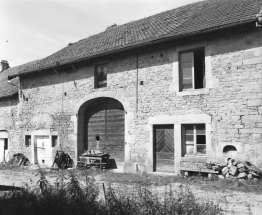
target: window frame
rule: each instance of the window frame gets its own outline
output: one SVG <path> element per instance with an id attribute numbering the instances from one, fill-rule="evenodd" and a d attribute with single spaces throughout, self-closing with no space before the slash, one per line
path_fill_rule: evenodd
<path id="1" fill-rule="evenodd" d="M 51 147 L 53 148 L 58 146 L 58 135 L 51 135 Z"/>
<path id="2" fill-rule="evenodd" d="M 105 63 L 96 64 L 95 66 L 94 73 L 94 87 L 95 89 L 100 88 L 108 87 L 107 86 L 107 79 L 108 69 L 108 65 L 105 61 Z M 105 83 L 100 85 L 99 84 L 98 70 L 98 66 L 99 67 L 102 66 L 104 67 L 102 68 L 106 67 L 106 69 L 107 71 L 106 70 Z"/>
<path id="3" fill-rule="evenodd" d="M 197 146 L 205 145 L 205 150 L 207 150 L 207 137 L 206 128 L 206 124 L 202 123 L 195 123 L 197 124 L 182 124 L 182 156 L 187 157 L 194 156 L 205 157 L 207 153 L 206 151 L 205 154 L 198 153 L 197 150 Z M 193 127 L 193 140 L 193 144 L 186 144 L 186 136 L 185 127 L 188 125 L 194 126 Z M 205 127 L 205 134 L 197 134 L 197 128 L 196 130 L 197 125 L 204 125 Z M 205 136 L 205 144 L 197 144 L 197 135 L 200 135 Z M 187 153 L 186 150 L 186 145 L 193 145 L 193 153 Z M 188 134 L 191 135 L 192 135 L 192 134 Z"/>
<path id="4" fill-rule="evenodd" d="M 197 90 L 206 89 L 206 68 L 205 63 L 206 59 L 205 58 L 206 54 L 205 51 L 205 47 L 198 47 L 200 48 L 196 48 L 187 50 L 179 51 L 178 54 L 178 59 L 179 69 L 178 67 L 179 75 L 179 92 L 186 91 L 192 91 Z M 193 53 L 193 57 L 192 74 L 192 88 L 183 88 L 183 78 L 182 61 L 182 55 L 187 53 L 191 53 L 191 52 Z M 194 59 L 195 53 L 198 51 L 202 51 L 202 58 L 203 60 L 202 65 L 203 69 L 202 74 L 203 72 L 203 87 L 201 88 L 194 88 L 196 87 L 195 80 L 196 75 L 195 74 L 195 57 Z"/>
<path id="5" fill-rule="evenodd" d="M 4 138 L 4 150 L 8 150 L 9 147 L 9 143 L 8 138 Z"/>
<path id="6" fill-rule="evenodd" d="M 30 135 L 25 135 L 25 145 L 26 147 L 30 147 L 32 144 L 32 136 Z"/>

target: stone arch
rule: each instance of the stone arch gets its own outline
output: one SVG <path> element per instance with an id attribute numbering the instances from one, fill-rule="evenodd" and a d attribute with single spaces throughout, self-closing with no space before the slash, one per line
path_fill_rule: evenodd
<path id="1" fill-rule="evenodd" d="M 237 152 L 237 148 L 235 146 L 231 145 L 226 145 L 223 149 L 223 151 L 224 157 L 229 158 L 236 158 Z"/>
<path id="2" fill-rule="evenodd" d="M 90 104 L 89 101 L 94 100 L 92 99 L 104 97 L 111 98 L 115 99 L 122 103 L 123 106 L 125 111 L 127 112 L 131 112 L 129 103 L 125 97 L 118 93 L 117 93 L 110 91 L 102 91 L 100 92 L 96 92 L 88 95 L 81 99 L 76 106 L 75 110 L 74 111 L 75 114 L 83 114 L 83 109 L 85 109 L 84 105 L 85 106 L 87 106 Z"/>
<path id="3" fill-rule="evenodd" d="M 128 161 L 129 150 L 128 143 L 130 138 L 129 135 L 129 120 L 132 118 L 133 114 L 130 107 L 129 103 L 125 97 L 118 93 L 117 93 L 110 91 L 104 91 L 100 92 L 96 92 L 88 95 L 81 99 L 76 106 L 76 107 L 74 111 L 75 115 L 72 116 L 72 121 L 74 121 L 75 129 L 74 133 L 75 135 L 74 141 L 75 143 L 75 158 L 77 159 L 84 151 L 84 124 L 85 112 L 86 108 L 96 100 L 104 98 L 111 98 L 116 100 L 120 102 L 123 106 L 125 113 L 125 161 Z"/>

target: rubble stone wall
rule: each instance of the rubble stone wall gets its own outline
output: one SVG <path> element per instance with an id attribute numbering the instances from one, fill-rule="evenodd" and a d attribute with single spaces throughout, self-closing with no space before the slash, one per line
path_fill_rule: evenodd
<path id="1" fill-rule="evenodd" d="M 59 132 L 60 142 L 64 150 L 74 158 L 75 152 L 76 136 L 74 132 L 75 126 L 70 117 L 76 115 L 75 108 L 81 99 L 89 95 L 100 92 L 112 92 L 123 96 L 129 104 L 129 111 L 133 116 L 129 118 L 128 131 L 131 140 L 127 144 L 129 149 L 128 156 L 128 161 L 140 163 L 139 169 L 143 166 L 148 156 L 149 139 L 148 122 L 149 117 L 169 115 L 206 114 L 211 116 L 212 135 L 211 140 L 212 144 L 211 148 L 213 160 L 223 159 L 223 149 L 220 145 L 236 145 L 241 146 L 240 159 L 246 159 L 258 165 L 262 165 L 262 122 L 261 61 L 262 56 L 261 47 L 261 32 L 256 28 L 251 27 L 242 31 L 208 38 L 199 42 L 209 51 L 212 77 L 216 81 L 206 94 L 179 96 L 169 88 L 174 78 L 172 72 L 174 64 L 173 54 L 177 49 L 189 45 L 180 43 L 168 48 L 160 48 L 155 51 L 146 51 L 137 55 L 131 55 L 107 61 L 108 71 L 106 88 L 94 89 L 94 64 L 77 65 L 77 73 L 72 68 L 58 69 L 59 75 L 51 70 L 22 77 L 21 85 L 28 100 L 22 102 L 19 114 L 19 122 L 17 128 L 20 133 L 19 138 L 13 143 L 23 147 L 24 141 L 23 135 L 27 130 L 48 129 Z M 138 85 L 138 91 L 135 90 Z M 60 115 L 62 119 L 58 120 Z"/>
<path id="2" fill-rule="evenodd" d="M 0 98 L 0 132 L 3 131 L 7 131 L 8 133 L 8 147 L 9 151 L 15 151 L 17 146 L 18 144 L 15 142 L 19 136 L 19 132 L 16 131 L 16 123 L 18 119 L 17 113 L 18 107 L 18 103 L 19 99 L 16 97 L 8 97 L 4 98 Z M 22 150 L 21 148 L 17 150 Z"/>

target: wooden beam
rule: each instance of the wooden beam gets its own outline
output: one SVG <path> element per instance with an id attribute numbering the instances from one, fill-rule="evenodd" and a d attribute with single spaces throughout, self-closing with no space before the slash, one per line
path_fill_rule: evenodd
<path id="1" fill-rule="evenodd" d="M 53 67 L 54 72 L 58 75 L 59 75 L 59 72 L 54 68 Z"/>
<path id="2" fill-rule="evenodd" d="M 73 63 L 71 66 L 73 68 L 74 72 L 77 72 L 77 69 Z"/>

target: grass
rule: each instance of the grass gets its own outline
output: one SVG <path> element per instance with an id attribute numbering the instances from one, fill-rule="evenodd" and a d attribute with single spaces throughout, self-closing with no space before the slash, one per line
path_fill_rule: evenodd
<path id="1" fill-rule="evenodd" d="M 147 215 L 160 214 L 174 214 L 215 215 L 222 214 L 221 208 L 212 202 L 201 202 L 197 201 L 193 193 L 188 189 L 179 189 L 174 192 L 171 187 L 167 186 L 163 196 L 152 191 L 152 187 L 156 181 L 160 181 L 158 177 L 154 178 L 147 174 L 134 176 L 135 184 L 129 180 L 131 186 L 131 190 L 116 190 L 111 183 L 106 186 L 104 192 L 101 192 L 92 175 L 93 173 L 89 171 L 70 171 L 65 174 L 65 172 L 58 176 L 55 185 L 51 185 L 46 178 L 46 174 L 40 169 L 38 175 L 39 179 L 36 188 L 25 187 L 19 190 L 15 189 L 6 192 L 0 196 L 0 214 L 6 214 L 10 215 L 19 214 L 37 214 L 41 215 L 54 214 L 64 214 L 62 215 L 81 214 L 129 215 L 143 214 Z M 123 174 L 130 179 L 130 174 Z M 126 181 L 125 177 L 119 177 Z M 102 173 L 105 177 L 107 173 Z"/>
<path id="2" fill-rule="evenodd" d="M 154 186 L 165 186 L 171 183 L 179 183 L 183 184 L 187 186 L 192 185 L 202 190 L 209 190 L 222 191 L 229 190 L 239 192 L 251 193 L 262 194 L 262 180 L 256 180 L 258 181 L 250 180 L 246 180 L 240 181 L 236 179 L 220 179 L 217 177 L 210 178 L 203 176 L 199 175 L 187 177 L 179 176 L 169 176 L 150 174 L 149 177 Z M 139 174 L 120 173 L 116 173 L 108 171 L 98 171 L 93 173 L 97 177 L 102 178 L 106 178 L 106 181 L 110 183 L 119 183 L 124 184 L 131 185 L 140 181 L 141 175 Z"/>
<path id="3" fill-rule="evenodd" d="M 173 176 L 149 174 L 149 178 L 154 186 L 165 186 L 171 183 L 179 183 L 190 186 L 192 185 L 202 190 L 213 191 L 222 191 L 229 190 L 239 192 L 251 193 L 262 194 L 262 180 L 256 180 L 258 181 L 250 180 L 246 180 L 240 181 L 236 179 L 218 179 L 218 177 L 210 178 L 203 176 L 199 175 L 187 177 L 179 176 Z M 110 171 L 98 171 L 86 170 L 88 174 L 94 177 L 99 180 L 105 181 L 107 183 L 117 183 L 122 184 L 131 185 L 135 184 L 139 182 L 141 178 L 140 174 L 121 173 L 117 173 Z M 9 170 L 16 174 L 25 173 L 29 175 L 35 174 L 36 170 L 30 170 L 29 167 L 17 167 L 13 166 L 11 167 L 4 164 L 0 164 L 0 170 L 8 171 Z M 54 178 L 59 177 L 60 171 L 58 172 L 47 172 L 46 175 L 50 178 Z M 81 174 L 84 171 L 80 170 L 76 170 L 77 175 Z M 67 170 L 64 171 L 67 172 Z"/>

